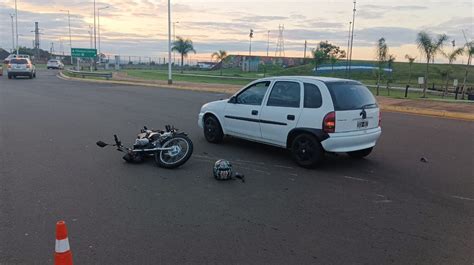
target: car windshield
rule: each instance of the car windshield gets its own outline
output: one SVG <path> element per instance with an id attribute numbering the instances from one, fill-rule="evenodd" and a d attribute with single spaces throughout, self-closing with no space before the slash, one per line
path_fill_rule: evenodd
<path id="1" fill-rule="evenodd" d="M 28 61 L 25 59 L 13 59 L 9 62 L 12 64 L 28 64 Z"/>
<path id="2" fill-rule="evenodd" d="M 366 108 L 374 108 L 378 107 L 375 98 L 367 87 L 357 82 L 344 81 L 342 82 L 329 82 L 325 84 L 327 85 L 333 101 L 335 111 L 350 110 Z"/>

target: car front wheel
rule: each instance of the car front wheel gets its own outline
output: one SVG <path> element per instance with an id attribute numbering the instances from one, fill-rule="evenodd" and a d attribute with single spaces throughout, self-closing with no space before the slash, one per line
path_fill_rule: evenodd
<path id="1" fill-rule="evenodd" d="M 213 143 L 218 143 L 222 141 L 224 136 L 223 133 L 222 128 L 219 122 L 215 116 L 209 115 L 204 118 L 204 135 L 207 141 Z"/>
<path id="2" fill-rule="evenodd" d="M 351 157 L 354 158 L 359 159 L 363 158 L 367 156 L 372 152 L 373 148 L 369 148 L 356 151 L 346 153 Z"/>
<path id="3" fill-rule="evenodd" d="M 292 142 L 290 149 L 293 160 L 300 166 L 307 168 L 312 168 L 316 166 L 321 163 L 324 158 L 324 150 L 319 142 L 316 137 L 310 134 L 301 134 L 296 136 Z"/>

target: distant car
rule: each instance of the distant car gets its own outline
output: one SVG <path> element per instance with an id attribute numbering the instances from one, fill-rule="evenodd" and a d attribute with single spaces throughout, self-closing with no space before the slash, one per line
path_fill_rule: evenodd
<path id="1" fill-rule="evenodd" d="M 30 78 L 31 79 L 36 77 L 36 71 L 35 64 L 34 66 L 30 60 L 31 59 L 24 58 L 21 58 L 17 59 L 12 59 L 10 60 L 8 65 L 7 66 L 7 74 L 9 79 L 15 78 L 18 76 L 26 76 Z"/>
<path id="2" fill-rule="evenodd" d="M 3 76 L 3 67 L 4 66 L 0 65 L 0 76 Z"/>
<path id="3" fill-rule="evenodd" d="M 48 59 L 47 65 L 47 69 L 62 69 L 64 68 L 64 64 L 59 60 L 55 59 L 50 59 L 49 61 Z"/>
<path id="4" fill-rule="evenodd" d="M 198 124 L 203 129 L 206 140 L 212 143 L 218 143 L 227 135 L 289 149 L 295 162 L 303 167 L 312 167 L 321 162 L 326 152 L 344 152 L 355 158 L 361 158 L 370 154 L 381 134 L 380 121 L 380 111 L 375 98 L 367 87 L 356 81 L 344 79 L 302 76 L 274 77 L 260 79 L 253 82 L 228 99 L 211 102 L 203 105 L 198 117 Z"/>

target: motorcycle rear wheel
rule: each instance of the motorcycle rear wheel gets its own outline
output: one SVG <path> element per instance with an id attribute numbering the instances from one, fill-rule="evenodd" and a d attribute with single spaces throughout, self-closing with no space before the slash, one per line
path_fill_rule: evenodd
<path id="1" fill-rule="evenodd" d="M 182 165 L 187 162 L 187 160 L 191 157 L 193 150 L 193 144 L 191 140 L 187 136 L 183 135 L 177 135 L 172 138 L 166 141 L 162 146 L 163 148 L 176 147 L 172 150 L 168 150 L 160 151 L 155 153 L 155 161 L 158 166 L 164 168 L 171 169 L 176 168 Z"/>

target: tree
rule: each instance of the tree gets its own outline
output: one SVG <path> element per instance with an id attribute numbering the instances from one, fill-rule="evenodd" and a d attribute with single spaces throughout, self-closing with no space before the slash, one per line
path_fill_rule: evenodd
<path id="1" fill-rule="evenodd" d="M 426 97 L 426 93 L 428 81 L 429 67 L 430 60 L 434 58 L 441 50 L 442 48 L 448 40 L 447 35 L 443 34 L 438 35 L 436 38 L 431 37 L 426 31 L 422 31 L 418 33 L 416 41 L 418 48 L 426 57 L 426 65 L 424 83 L 423 93 L 423 97 Z"/>
<path id="2" fill-rule="evenodd" d="M 472 62 L 472 58 L 474 57 L 474 41 L 473 41 L 466 43 L 464 47 L 465 47 L 467 55 L 468 55 L 468 60 L 466 65 L 465 74 L 462 87 L 461 89 L 462 99 L 466 98 L 465 97 L 465 87 L 467 79 L 469 67 L 470 66 Z"/>
<path id="3" fill-rule="evenodd" d="M 412 69 L 413 64 L 416 59 L 416 57 L 413 57 L 407 54 L 406 53 L 405 57 L 408 61 L 409 65 L 409 70 L 408 85 L 412 84 L 411 83 Z"/>
<path id="4" fill-rule="evenodd" d="M 395 61 L 396 57 L 393 55 L 389 55 L 387 59 L 387 65 L 388 67 L 391 71 L 387 80 L 387 88 L 388 96 L 390 96 L 390 83 L 393 82 L 393 78 L 392 80 L 393 74 L 393 65 Z"/>
<path id="5" fill-rule="evenodd" d="M 376 48 L 377 69 L 377 82 L 376 93 L 377 97 L 379 94 L 379 90 L 380 82 L 383 71 L 384 64 L 387 62 L 388 51 L 388 47 L 384 38 L 383 37 L 378 40 Z"/>
<path id="6" fill-rule="evenodd" d="M 222 77 L 223 62 L 224 60 L 227 56 L 227 52 L 224 50 L 219 50 L 218 52 L 214 52 L 211 56 L 214 60 L 214 58 L 219 62 L 221 63 L 220 70 L 220 74 Z"/>
<path id="7" fill-rule="evenodd" d="M 445 89 L 443 95 L 444 96 L 446 96 L 448 92 L 448 87 L 450 74 L 452 71 L 451 66 L 454 61 L 456 61 L 456 60 L 458 56 L 463 54 L 464 52 L 464 47 L 462 47 L 454 50 L 450 53 L 446 54 L 443 54 L 447 57 L 448 61 L 448 65 L 445 70 L 443 75 L 446 79 Z"/>
<path id="8" fill-rule="evenodd" d="M 315 68 L 317 71 L 318 66 L 319 66 L 327 61 L 331 61 L 332 66 L 332 68 L 339 58 L 344 58 L 346 53 L 338 46 L 332 44 L 327 41 L 323 41 L 321 42 L 320 42 L 317 49 L 313 49 L 313 51 L 312 51 L 315 64 Z"/>
<path id="9" fill-rule="evenodd" d="M 172 50 L 177 52 L 181 54 L 181 73 L 183 73 L 183 70 L 184 58 L 187 57 L 190 52 L 196 53 L 196 52 L 193 46 L 193 42 L 189 39 L 184 39 L 181 37 L 177 37 L 176 41 L 174 41 L 172 46 Z"/>

